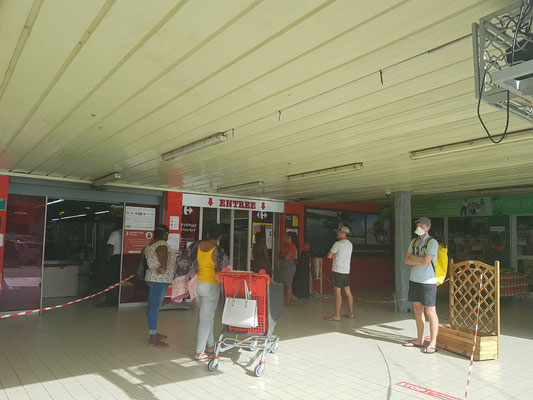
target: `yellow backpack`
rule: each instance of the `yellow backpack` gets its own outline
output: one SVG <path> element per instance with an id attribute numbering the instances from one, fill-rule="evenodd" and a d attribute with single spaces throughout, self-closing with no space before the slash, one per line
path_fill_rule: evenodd
<path id="1" fill-rule="evenodd" d="M 436 263 L 432 259 L 431 263 L 434 269 L 436 275 L 437 281 L 437 285 L 441 285 L 445 280 L 447 275 L 448 263 L 447 247 L 444 244 L 440 243 L 438 245 L 438 251 Z M 424 250 L 424 254 L 426 254 L 427 249 L 429 242 L 433 239 L 429 236 L 423 248 Z M 418 237 L 413 243 L 413 252 L 414 254 L 414 249 L 420 239 Z"/>

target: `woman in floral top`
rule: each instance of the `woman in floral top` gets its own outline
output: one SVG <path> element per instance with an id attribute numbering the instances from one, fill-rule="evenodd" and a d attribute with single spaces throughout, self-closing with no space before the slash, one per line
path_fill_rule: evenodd
<path id="1" fill-rule="evenodd" d="M 146 271 L 145 280 L 149 288 L 148 305 L 148 310 L 147 315 L 149 331 L 149 339 L 148 346 L 154 348 L 165 348 L 169 345 L 161 340 L 167 338 L 167 336 L 157 333 L 157 325 L 158 315 L 169 286 L 174 276 L 177 254 L 173 252 L 167 242 L 169 233 L 169 228 L 165 225 L 161 225 L 154 231 L 154 239 L 145 247 L 144 252 L 148 267 Z"/>

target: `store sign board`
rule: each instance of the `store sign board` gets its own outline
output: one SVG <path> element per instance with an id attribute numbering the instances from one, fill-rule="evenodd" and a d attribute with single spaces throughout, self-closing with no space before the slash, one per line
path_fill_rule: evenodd
<path id="1" fill-rule="evenodd" d="M 155 228 L 156 210 L 155 208 L 145 207 L 138 207 L 126 206 L 125 210 L 123 254 L 140 254 L 146 245 L 153 237 L 153 233 Z"/>
<path id="2" fill-rule="evenodd" d="M 155 228 L 155 220 L 156 212 L 155 208 L 141 207 L 133 207 L 127 206 L 125 212 L 125 229 L 130 230 L 153 231 Z"/>
<path id="3" fill-rule="evenodd" d="M 217 208 L 261 211 L 283 213 L 284 211 L 284 203 L 280 202 L 270 201 L 256 200 L 219 196 L 213 196 L 190 194 L 185 193 L 183 196 L 183 206 Z"/>
<path id="4" fill-rule="evenodd" d="M 529 214 L 533 213 L 533 195 L 529 194 L 530 195 L 512 195 L 493 197 L 493 209 L 494 215 L 501 215 L 524 214 Z"/>
<path id="5" fill-rule="evenodd" d="M 533 195 L 526 194 L 520 195 L 509 195 L 489 197 L 481 197 L 462 199 L 455 199 L 439 201 L 434 201 L 414 202 L 412 206 L 412 213 L 414 218 L 422 216 L 435 217 L 454 217 L 467 216 L 500 215 L 529 214 L 533 214 Z"/>
<path id="6" fill-rule="evenodd" d="M 439 201 L 434 201 L 414 202 L 412 206 L 412 214 L 414 218 L 423 216 L 434 217 L 486 216 L 494 214 L 492 197 L 476 197 L 474 198 L 458 199 L 454 199 Z"/>

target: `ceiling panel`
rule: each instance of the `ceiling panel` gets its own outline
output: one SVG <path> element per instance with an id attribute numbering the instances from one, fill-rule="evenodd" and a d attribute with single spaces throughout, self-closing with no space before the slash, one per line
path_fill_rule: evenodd
<path id="1" fill-rule="evenodd" d="M 0 68 L 3 78 L 0 88 L 0 171 L 87 181 L 120 170 L 123 185 L 184 189 L 212 192 L 220 187 L 261 180 L 265 182 L 263 196 L 283 199 L 356 200 L 383 198 L 385 189 L 411 191 L 416 195 L 533 183 L 529 142 L 510 144 L 417 161 L 408 158 L 411 151 L 485 136 L 476 116 L 472 62 L 471 23 L 507 5 L 505 0 L 476 1 L 472 0 L 443 1 L 409 0 L 387 2 L 314 0 L 302 2 L 234 0 L 230 2 L 117 0 L 26 1 L 6 0 L 0 2 Z M 232 136 L 228 143 L 169 162 L 162 161 L 160 154 L 225 130 Z M 359 161 L 365 164 L 361 172 L 288 183 L 285 176 Z M 482 113 L 492 131 L 500 133 L 505 121 L 505 113 L 483 105 Z M 511 130 L 529 129 L 530 124 L 512 117 Z"/>

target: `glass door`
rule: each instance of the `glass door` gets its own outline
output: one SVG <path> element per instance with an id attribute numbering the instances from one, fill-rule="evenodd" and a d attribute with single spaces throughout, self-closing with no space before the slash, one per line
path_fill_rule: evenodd
<path id="1" fill-rule="evenodd" d="M 245 210 L 234 210 L 233 255 L 233 268 L 236 270 L 240 270 L 244 271 L 247 270 L 249 253 L 248 248 L 250 232 L 249 227 L 249 211 Z"/>
<path id="2" fill-rule="evenodd" d="M 11 311 L 28 310 L 40 308 L 41 300 L 41 287 L 43 268 L 43 248 L 45 232 L 46 198 L 41 196 L 19 195 L 9 195 L 7 205 L 3 275 L 0 285 L 0 312 Z"/>
<path id="3" fill-rule="evenodd" d="M 516 259 L 517 271 L 520 273 L 525 273 L 527 277 L 530 288 L 533 288 L 533 216 L 516 216 Z"/>
<path id="4" fill-rule="evenodd" d="M 222 239 L 220 240 L 220 244 L 229 258 L 231 254 L 230 250 L 231 248 L 231 225 L 232 227 L 231 219 L 232 219 L 231 215 L 232 213 L 230 209 L 219 209 L 219 222 L 222 227 Z"/>
<path id="5" fill-rule="evenodd" d="M 215 208 L 204 208 L 206 207 L 202 208 L 202 224 L 200 232 L 201 232 L 201 236 L 200 239 L 203 240 L 207 239 L 207 231 L 210 224 L 217 223 L 217 209 Z"/>

